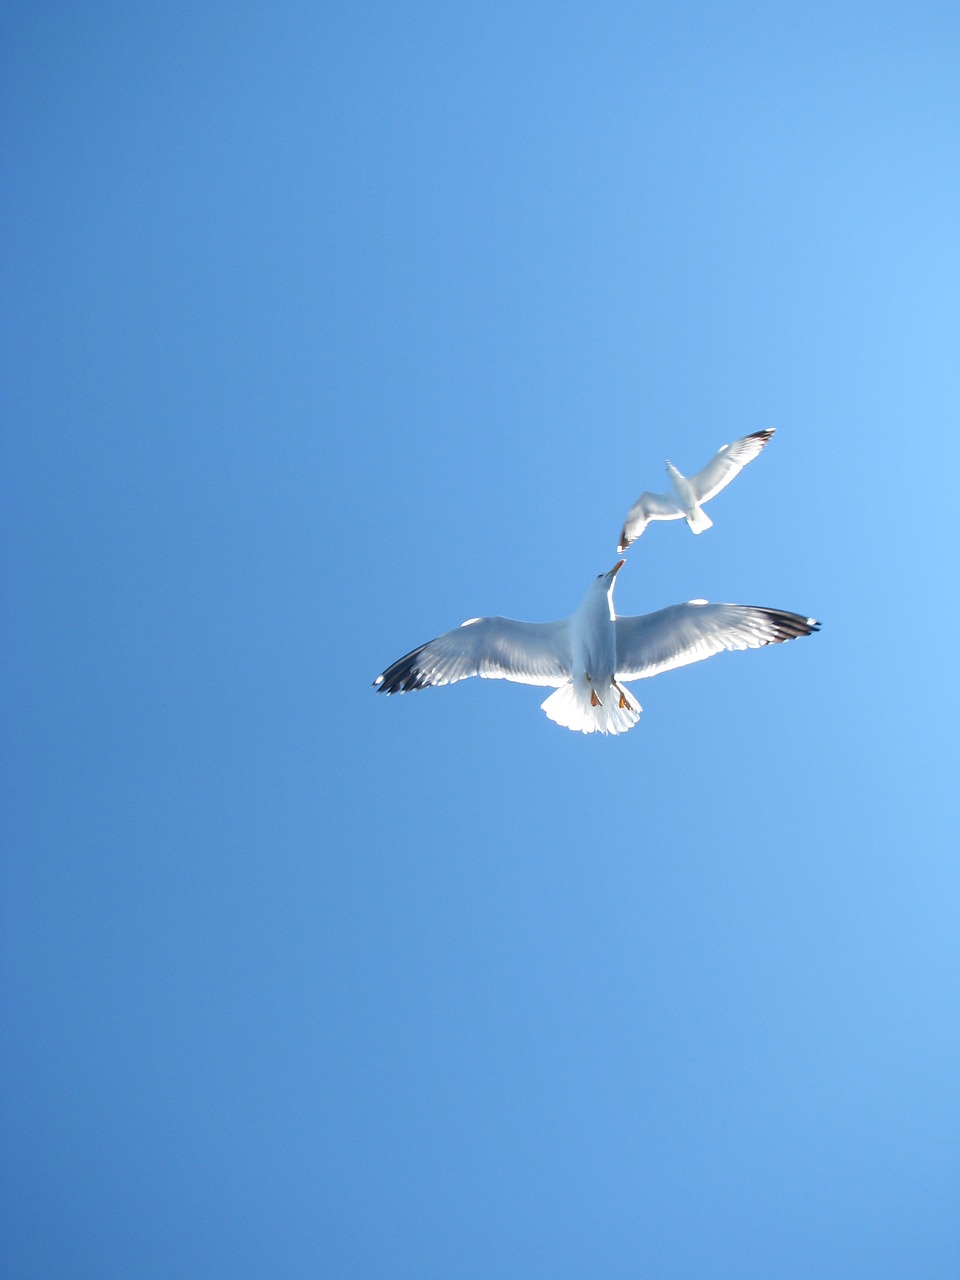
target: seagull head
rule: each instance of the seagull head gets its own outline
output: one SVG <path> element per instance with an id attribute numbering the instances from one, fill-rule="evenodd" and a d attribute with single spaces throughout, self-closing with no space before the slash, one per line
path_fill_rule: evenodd
<path id="1" fill-rule="evenodd" d="M 599 587 L 605 592 L 611 592 L 613 587 L 618 573 L 625 563 L 625 559 L 619 559 L 610 571 L 597 575 L 594 585 Z"/>
<path id="2" fill-rule="evenodd" d="M 625 559 L 621 559 L 608 571 L 597 575 L 590 585 L 579 608 L 590 618 L 598 617 L 607 614 L 611 620 L 615 617 L 613 602 L 613 591 L 617 575 L 625 563 Z"/>

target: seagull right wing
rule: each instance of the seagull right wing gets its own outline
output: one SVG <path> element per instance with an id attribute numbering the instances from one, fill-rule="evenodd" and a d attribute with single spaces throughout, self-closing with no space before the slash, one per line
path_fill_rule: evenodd
<path id="1" fill-rule="evenodd" d="M 572 661 L 569 620 L 547 623 L 528 623 L 500 617 L 475 618 L 419 647 L 392 664 L 374 682 L 379 692 L 394 693 L 450 684 L 474 676 L 505 679 L 526 684 L 558 687 L 570 678 Z"/>
<path id="2" fill-rule="evenodd" d="M 637 617 L 617 617 L 616 623 L 617 678 L 627 681 L 644 678 L 705 659 L 725 650 L 755 648 L 810 634 L 821 626 L 816 620 L 785 611 L 761 607 L 691 601 Z"/>
<path id="3" fill-rule="evenodd" d="M 773 436 L 775 429 L 769 428 L 753 434 L 721 447 L 715 456 L 701 471 L 689 478 L 699 503 L 706 502 L 727 485 L 751 461 L 756 457 Z"/>
<path id="4" fill-rule="evenodd" d="M 626 518 L 620 538 L 618 549 L 622 552 L 641 535 L 649 522 L 659 520 L 675 520 L 684 517 L 684 512 L 670 495 L 646 492 L 639 497 L 631 508 Z"/>

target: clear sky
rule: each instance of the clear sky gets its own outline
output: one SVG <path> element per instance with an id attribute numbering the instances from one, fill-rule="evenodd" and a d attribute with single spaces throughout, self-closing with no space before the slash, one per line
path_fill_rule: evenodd
<path id="1" fill-rule="evenodd" d="M 0 1274 L 37 1280 L 276 1276 L 354 1280 L 953 1280 L 960 1272 L 960 859 L 958 834 L 956 477 L 960 459 L 960 19 L 953 3 L 652 4 L 86 3 L 8 3 L 0 20 L 3 285 L 0 493 L 4 573 Z M 613 565 L 622 517 L 639 491 L 662 483 L 664 458 L 694 471 L 724 442 L 771 425 L 774 441 L 712 505 L 708 534 L 658 524 L 633 547 L 615 588 L 619 611 L 637 614 L 693 597 L 782 607 L 822 618 L 821 634 L 637 683 L 642 722 L 615 740 L 575 736 L 545 719 L 541 690 L 482 680 L 387 700 L 370 681 L 404 651 L 478 613 L 547 621 L 572 612 L 593 576 Z"/>

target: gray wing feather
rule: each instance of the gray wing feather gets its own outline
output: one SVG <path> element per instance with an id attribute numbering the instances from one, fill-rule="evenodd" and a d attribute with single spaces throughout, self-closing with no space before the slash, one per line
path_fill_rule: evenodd
<path id="1" fill-rule="evenodd" d="M 670 495 L 646 492 L 639 497 L 631 508 L 625 520 L 619 543 L 619 550 L 624 550 L 641 535 L 649 522 L 657 520 L 675 520 L 683 517 L 684 512 Z"/>
<path id="2" fill-rule="evenodd" d="M 809 634 L 819 629 L 819 622 L 798 614 L 761 607 L 691 601 L 638 617 L 620 617 L 616 618 L 617 677 L 625 681 L 644 678 L 705 659 L 725 650 L 755 648 Z"/>
<path id="3" fill-rule="evenodd" d="M 505 679 L 526 684 L 558 687 L 570 678 L 571 660 L 568 622 L 528 623 L 500 617 L 490 617 L 471 620 L 412 651 L 386 669 L 374 683 L 380 692 L 393 693 L 449 684 L 474 676 Z"/>
<path id="4" fill-rule="evenodd" d="M 773 436 L 775 428 L 763 430 L 723 446 L 703 469 L 689 479 L 699 503 L 704 503 L 725 487 L 746 465 L 756 457 Z"/>

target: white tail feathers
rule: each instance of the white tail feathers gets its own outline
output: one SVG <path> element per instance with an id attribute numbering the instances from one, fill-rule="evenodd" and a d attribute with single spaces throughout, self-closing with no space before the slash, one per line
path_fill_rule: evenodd
<path id="1" fill-rule="evenodd" d="M 628 730 L 639 721 L 641 706 L 630 692 L 621 686 L 609 685 L 600 695 L 603 701 L 594 706 L 594 688 L 585 680 L 577 682 L 571 680 L 557 689 L 541 705 L 546 715 L 557 724 L 572 730 L 587 733 L 617 734 Z"/>
<path id="2" fill-rule="evenodd" d="M 696 506 L 692 514 L 687 516 L 687 523 L 694 534 L 698 534 L 712 527 L 713 521 L 706 514 L 700 506 Z"/>

